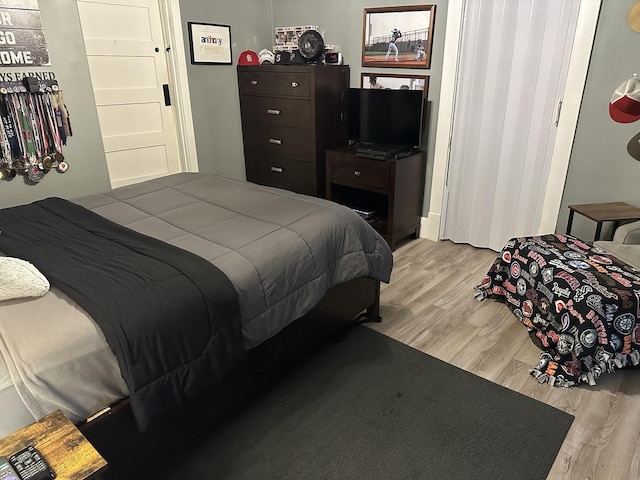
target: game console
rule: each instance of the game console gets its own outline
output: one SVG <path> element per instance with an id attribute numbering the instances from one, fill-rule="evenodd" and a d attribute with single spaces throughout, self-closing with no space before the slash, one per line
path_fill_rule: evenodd
<path id="1" fill-rule="evenodd" d="M 355 155 L 359 157 L 386 160 L 403 158 L 412 155 L 416 152 L 414 148 L 405 146 L 369 146 L 371 147 L 361 146 L 356 149 Z"/>

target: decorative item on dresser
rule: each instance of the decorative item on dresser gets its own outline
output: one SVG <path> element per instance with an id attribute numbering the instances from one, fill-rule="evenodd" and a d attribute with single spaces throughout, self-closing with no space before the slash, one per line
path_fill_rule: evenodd
<path id="1" fill-rule="evenodd" d="M 422 151 L 400 153 L 384 159 L 374 157 L 368 158 L 357 155 L 355 146 L 326 150 L 326 198 L 353 208 L 379 232 L 394 251 L 396 242 L 411 235 L 418 239 L 424 190 L 425 158 Z"/>
<path id="2" fill-rule="evenodd" d="M 343 95 L 349 84 L 349 67 L 312 64 L 300 66 L 278 65 L 238 66 L 238 76 L 244 145 L 246 176 L 248 181 L 321 197 L 325 196 L 325 149 L 347 144 L 343 132 Z"/>

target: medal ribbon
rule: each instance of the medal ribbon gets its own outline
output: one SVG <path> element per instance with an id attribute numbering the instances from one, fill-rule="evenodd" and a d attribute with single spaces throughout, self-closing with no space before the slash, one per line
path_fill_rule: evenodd
<path id="1" fill-rule="evenodd" d="M 22 157 L 22 152 L 20 148 L 20 144 L 11 114 L 7 102 L 7 96 L 3 94 L 0 103 L 0 116 L 2 120 L 3 130 L 3 155 L 6 161 L 11 162 L 12 155 L 18 158 Z"/>

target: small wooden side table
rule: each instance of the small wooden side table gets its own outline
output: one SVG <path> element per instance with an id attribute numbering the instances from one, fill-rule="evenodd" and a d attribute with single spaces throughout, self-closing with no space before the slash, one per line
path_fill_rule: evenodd
<path id="1" fill-rule="evenodd" d="M 0 454 L 8 458 L 12 454 L 30 445 L 35 446 L 46 460 L 57 475 L 57 480 L 76 480 L 97 479 L 106 469 L 107 463 L 66 416 L 59 409 L 37 421 L 0 439 Z"/>
<path id="2" fill-rule="evenodd" d="M 599 241 L 603 222 L 610 221 L 614 222 L 613 228 L 614 232 L 620 221 L 631 221 L 640 219 L 640 208 L 628 204 L 624 202 L 611 202 L 609 203 L 579 204 L 575 205 L 568 205 L 569 213 L 566 234 L 569 235 L 572 227 L 574 213 L 576 212 L 596 222 L 597 222 L 594 241 Z"/>

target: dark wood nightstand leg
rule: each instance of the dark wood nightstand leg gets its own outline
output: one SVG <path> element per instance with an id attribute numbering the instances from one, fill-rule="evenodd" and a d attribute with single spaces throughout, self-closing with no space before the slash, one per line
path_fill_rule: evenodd
<path id="1" fill-rule="evenodd" d="M 597 222 L 597 225 L 595 233 L 594 240 L 595 241 L 599 240 L 602 228 L 602 226 L 603 222 Z"/>
<path id="2" fill-rule="evenodd" d="M 573 221 L 574 213 L 574 211 L 570 209 L 567 223 L 566 232 L 567 235 L 570 235 L 571 230 Z"/>

